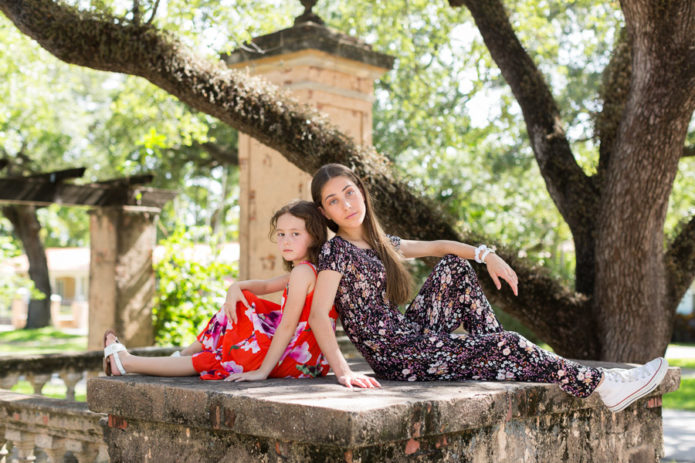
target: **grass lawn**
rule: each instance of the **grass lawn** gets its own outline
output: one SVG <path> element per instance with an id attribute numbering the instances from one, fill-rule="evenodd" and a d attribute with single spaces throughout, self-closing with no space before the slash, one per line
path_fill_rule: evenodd
<path id="1" fill-rule="evenodd" d="M 695 411 L 695 378 L 681 378 L 681 383 L 678 390 L 663 396 L 663 408 L 676 409 Z M 695 358 L 669 358 L 668 362 L 670 366 L 678 367 L 685 369 L 695 370 Z M 686 346 L 693 347 L 693 344 L 674 344 L 677 346 Z"/>
<path id="2" fill-rule="evenodd" d="M 680 367 L 680 368 L 691 369 L 695 370 L 695 358 L 692 358 L 688 359 L 668 359 L 669 366 Z"/>
<path id="3" fill-rule="evenodd" d="M 38 329 L 6 331 L 0 332 L 0 356 L 7 356 L 17 354 L 34 354 L 55 353 L 86 350 L 87 340 L 86 336 L 69 334 L 63 332 L 52 327 Z M 43 395 L 47 397 L 60 398 L 65 398 L 66 387 L 62 384 L 53 384 L 49 382 L 43 387 Z M 25 394 L 33 394 L 33 388 L 29 382 L 22 380 L 12 387 L 11 391 Z M 86 401 L 86 391 L 84 386 L 76 388 L 76 401 Z"/>
<path id="4" fill-rule="evenodd" d="M 55 398 L 64 399 L 66 394 L 66 387 L 62 384 L 55 384 L 47 383 L 42 390 L 43 396 Z M 12 387 L 11 391 L 23 394 L 33 394 L 33 388 L 28 381 L 22 380 Z M 86 401 L 86 387 L 78 385 L 75 392 L 75 397 L 76 401 L 82 402 Z"/>
<path id="5" fill-rule="evenodd" d="M 687 378 L 681 379 L 681 383 L 678 390 L 664 395 L 662 399 L 664 408 L 695 411 L 695 378 Z"/>
<path id="6" fill-rule="evenodd" d="M 75 335 L 65 333 L 52 327 L 47 327 L 38 329 L 5 331 L 0 332 L 0 355 L 55 353 L 73 351 L 82 351 L 86 350 L 87 342 L 87 337 L 83 335 Z"/>

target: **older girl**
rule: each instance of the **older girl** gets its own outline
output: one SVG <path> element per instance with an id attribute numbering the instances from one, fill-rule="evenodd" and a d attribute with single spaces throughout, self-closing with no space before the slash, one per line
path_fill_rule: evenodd
<path id="1" fill-rule="evenodd" d="M 352 372 L 339 350 L 330 322 L 329 313 L 334 300 L 346 333 L 380 379 L 409 381 L 450 380 L 521 381 L 555 383 L 566 392 L 577 397 L 587 397 L 597 390 L 608 407 L 614 412 L 622 409 L 657 386 L 666 374 L 667 363 L 660 358 L 633 370 L 607 370 L 585 366 L 543 350 L 516 333 L 503 330 L 484 295 L 468 260 L 474 259 L 485 264 L 498 289 L 503 278 L 517 295 L 517 276 L 506 262 L 489 249 L 451 241 L 413 241 L 385 235 L 373 212 L 369 195 L 362 182 L 350 169 L 338 164 L 322 166 L 312 179 L 312 197 L 337 235 L 324 245 L 319 258 L 319 274 L 309 323 L 313 329 L 320 347 L 341 384 L 368 388 L 381 386 L 374 378 Z M 403 315 L 396 306 L 407 301 L 410 291 L 410 279 L 401 259 L 426 256 L 443 257 Z M 459 337 L 451 333 L 462 324 L 468 335 Z"/>

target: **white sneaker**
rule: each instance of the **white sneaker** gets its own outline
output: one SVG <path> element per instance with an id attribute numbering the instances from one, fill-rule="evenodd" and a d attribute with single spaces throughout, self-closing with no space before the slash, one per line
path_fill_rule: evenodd
<path id="1" fill-rule="evenodd" d="M 604 378 L 602 384 L 596 389 L 607 408 L 612 412 L 617 412 L 622 410 L 638 399 L 646 395 L 657 387 L 664 378 L 668 368 L 668 362 L 663 358 L 659 357 L 639 367 L 631 369 L 604 369 Z"/>

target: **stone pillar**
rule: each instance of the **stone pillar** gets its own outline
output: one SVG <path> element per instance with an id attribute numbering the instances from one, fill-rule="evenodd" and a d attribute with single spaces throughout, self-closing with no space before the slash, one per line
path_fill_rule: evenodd
<path id="1" fill-rule="evenodd" d="M 152 308 L 155 291 L 155 279 L 152 264 L 152 256 L 156 238 L 155 222 L 161 209 L 136 206 L 115 206 L 94 209 L 90 213 L 90 249 L 89 320 L 88 349 L 100 349 L 103 345 L 103 332 L 110 327 L 117 332 L 121 341 L 128 347 L 147 346 L 153 345 Z"/>
<path id="2" fill-rule="evenodd" d="M 224 59 L 231 68 L 244 69 L 290 91 L 296 99 L 314 106 L 358 143 L 368 145 L 372 143 L 372 122 L 373 82 L 392 67 L 393 58 L 373 51 L 370 46 L 356 39 L 311 22 L 302 22 L 291 28 L 253 39 L 254 45 L 234 52 Z M 290 163 L 280 154 L 241 132 L 239 138 L 240 194 L 240 279 L 276 277 L 282 270 L 281 258 L 274 244 L 268 239 L 269 219 L 274 211 L 293 199 L 311 199 L 310 176 Z"/>

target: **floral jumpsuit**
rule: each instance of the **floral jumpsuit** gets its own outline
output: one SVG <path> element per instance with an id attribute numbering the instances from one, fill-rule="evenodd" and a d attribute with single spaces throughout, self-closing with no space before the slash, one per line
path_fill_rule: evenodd
<path id="1" fill-rule="evenodd" d="M 514 381 L 557 383 L 561 389 L 576 397 L 587 397 L 594 391 L 602 376 L 601 370 L 582 365 L 541 349 L 517 333 L 503 330 L 481 289 L 474 271 L 467 261 L 450 254 L 440 260 L 404 314 L 386 299 L 385 290 L 386 283 L 384 267 L 374 250 L 360 248 L 337 236 L 323 245 L 319 261 L 319 270 L 332 270 L 342 274 L 335 300 L 335 305 L 347 335 L 379 377 L 384 379 L 410 381 L 453 380 Z M 467 330 L 466 336 L 451 333 L 461 325 Z M 400 237 L 389 237 L 396 250 L 400 245 Z"/>

